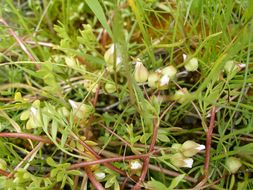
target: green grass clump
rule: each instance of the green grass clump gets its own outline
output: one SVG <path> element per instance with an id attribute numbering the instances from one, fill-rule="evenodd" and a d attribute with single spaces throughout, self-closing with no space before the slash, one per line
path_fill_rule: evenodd
<path id="1" fill-rule="evenodd" d="M 44 0 L 24 1 L 6 0 L 0 3 L 0 189 L 18 189 L 142 189 L 162 190 L 177 189 L 253 189 L 252 179 L 253 163 L 253 76 L 252 57 L 253 31 L 252 24 L 253 6 L 251 0 L 232 1 L 228 0 L 220 1 L 185 0 L 171 1 L 143 0 L 84 0 Z"/>

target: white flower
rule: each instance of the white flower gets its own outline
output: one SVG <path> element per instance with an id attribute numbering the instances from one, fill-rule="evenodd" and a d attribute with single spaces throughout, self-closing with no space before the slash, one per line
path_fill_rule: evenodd
<path id="1" fill-rule="evenodd" d="M 132 160 L 130 163 L 130 167 L 132 170 L 136 170 L 141 169 L 142 165 L 138 160 Z"/>
<path id="2" fill-rule="evenodd" d="M 185 61 L 187 59 L 187 55 L 185 54 L 183 54 L 183 60 Z"/>
<path id="3" fill-rule="evenodd" d="M 33 116 L 37 116 L 35 115 L 39 112 L 38 111 L 36 108 L 32 107 L 31 108 L 31 114 L 33 114 Z"/>
<path id="4" fill-rule="evenodd" d="M 169 83 L 170 79 L 168 75 L 163 75 L 161 79 L 160 80 L 160 85 L 163 86 L 167 85 Z"/>
<path id="5" fill-rule="evenodd" d="M 78 104 L 74 101 L 73 100 L 69 100 L 69 102 L 71 106 L 73 109 L 77 109 L 78 108 Z"/>
<path id="6" fill-rule="evenodd" d="M 182 167 L 191 168 L 192 168 L 193 163 L 193 159 L 191 158 L 186 158 L 188 159 L 184 159 L 184 161 L 185 165 Z"/>

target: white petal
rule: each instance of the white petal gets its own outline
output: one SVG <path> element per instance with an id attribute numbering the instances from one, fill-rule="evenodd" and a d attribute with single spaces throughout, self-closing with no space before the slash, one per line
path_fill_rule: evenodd
<path id="1" fill-rule="evenodd" d="M 199 145 L 196 149 L 200 151 L 205 149 L 205 145 Z"/>
<path id="2" fill-rule="evenodd" d="M 184 163 L 185 163 L 184 167 L 191 168 L 192 168 L 193 163 L 193 159 L 191 158 L 186 158 L 188 159 L 184 159 Z"/>
<path id="3" fill-rule="evenodd" d="M 131 169 L 136 170 L 136 169 L 140 169 L 142 166 L 138 161 L 134 161 L 129 164 L 131 164 L 130 168 L 131 166 Z"/>
<path id="4" fill-rule="evenodd" d="M 160 80 L 160 85 L 163 86 L 168 84 L 170 79 L 169 78 L 167 75 L 166 75 L 162 76 L 162 78 Z"/>
<path id="5" fill-rule="evenodd" d="M 32 107 L 31 106 L 31 111 L 33 115 L 36 115 L 38 110 L 36 108 Z"/>
<path id="6" fill-rule="evenodd" d="M 185 61 L 187 57 L 187 55 L 185 54 L 183 54 L 183 60 Z"/>
<path id="7" fill-rule="evenodd" d="M 122 57 L 118 55 L 116 59 L 116 64 L 118 64 L 116 65 L 121 64 L 122 60 Z"/>
<path id="8" fill-rule="evenodd" d="M 71 100 L 69 100 L 69 102 L 73 109 L 77 109 L 78 107 L 77 103 L 75 101 Z"/>

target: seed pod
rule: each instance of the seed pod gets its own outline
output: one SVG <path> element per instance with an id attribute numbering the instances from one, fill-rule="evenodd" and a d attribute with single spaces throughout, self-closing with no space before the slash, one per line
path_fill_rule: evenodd
<path id="1" fill-rule="evenodd" d="M 86 104 L 78 102 L 72 101 L 74 100 L 69 100 L 69 102 L 72 108 L 74 116 L 80 119 L 87 119 L 90 115 L 91 114 L 95 111 L 94 110 L 93 106 Z"/>
<path id="2" fill-rule="evenodd" d="M 116 50 L 116 64 L 114 64 L 115 58 L 115 46 L 113 43 L 110 48 L 106 51 L 104 55 L 104 59 L 107 64 L 107 70 L 111 73 L 113 73 L 115 71 L 119 71 L 121 62 L 122 62 L 122 58 L 120 53 L 117 51 L 117 47 Z"/>
<path id="3" fill-rule="evenodd" d="M 192 58 L 189 62 L 184 65 L 186 66 L 184 66 L 187 71 L 196 71 L 198 68 L 198 59 L 196 58 Z"/>
<path id="4" fill-rule="evenodd" d="M 182 145 L 181 150 L 182 154 L 186 157 L 191 157 L 193 156 L 202 150 L 206 149 L 205 148 L 205 145 L 201 145 L 193 141 L 189 140 L 187 141 L 185 141 Z"/>
<path id="5" fill-rule="evenodd" d="M 146 68 L 140 60 L 139 60 L 136 62 L 134 74 L 134 79 L 135 77 L 136 82 L 141 83 L 143 83 L 147 81 L 149 74 L 148 70 Z"/>
<path id="6" fill-rule="evenodd" d="M 237 68 L 236 63 L 232 60 L 230 60 L 226 62 L 224 68 L 224 70 L 227 74 L 232 72 L 236 70 Z"/>
<path id="7" fill-rule="evenodd" d="M 164 75 L 166 75 L 170 78 L 174 78 L 176 76 L 177 70 L 174 66 L 168 66 L 164 68 L 161 70 L 161 73 Z"/>
<path id="8" fill-rule="evenodd" d="M 187 99 L 188 94 L 189 96 L 188 90 L 186 88 L 182 88 L 182 89 L 176 91 L 173 97 L 173 99 L 177 101 L 178 103 L 183 104 Z"/>
<path id="9" fill-rule="evenodd" d="M 158 88 L 158 83 L 160 79 L 160 74 L 156 72 L 153 72 L 149 74 L 148 79 L 148 86 L 152 88 Z"/>
<path id="10" fill-rule="evenodd" d="M 113 83 L 109 82 L 108 81 L 105 85 L 105 87 L 104 87 L 106 92 L 110 94 L 114 93 L 116 91 L 116 87 Z"/>
<path id="11" fill-rule="evenodd" d="M 228 159 L 227 157 L 226 164 L 226 165 L 230 173 L 231 172 L 233 174 L 235 174 L 239 169 L 242 165 L 239 159 L 235 157 L 229 157 Z"/>
<path id="12" fill-rule="evenodd" d="M 193 159 L 191 158 L 186 158 L 183 154 L 179 153 L 176 153 L 174 154 L 170 157 L 171 164 L 172 163 L 174 166 L 179 167 L 191 168 L 193 164 Z"/>

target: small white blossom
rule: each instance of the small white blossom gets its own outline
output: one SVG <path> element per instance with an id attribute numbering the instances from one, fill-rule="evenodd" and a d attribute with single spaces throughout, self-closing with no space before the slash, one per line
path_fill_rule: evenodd
<path id="1" fill-rule="evenodd" d="M 183 60 L 185 61 L 187 59 L 187 55 L 185 54 L 183 54 Z"/>
<path id="2" fill-rule="evenodd" d="M 205 149 L 205 145 L 199 145 L 199 146 L 195 148 L 200 151 Z"/>
<path id="3" fill-rule="evenodd" d="M 160 85 L 163 86 L 167 85 L 169 83 L 170 79 L 168 76 L 169 75 L 163 75 L 161 79 L 160 80 Z"/>
<path id="4" fill-rule="evenodd" d="M 184 159 L 184 161 L 185 165 L 182 167 L 191 168 L 192 168 L 193 163 L 193 159 L 191 158 L 186 158 L 188 159 Z"/>
<path id="5" fill-rule="evenodd" d="M 142 166 L 142 165 L 139 161 L 135 160 L 133 161 L 131 161 L 130 164 L 130 168 L 133 170 L 137 170 L 141 168 Z"/>
<path id="6" fill-rule="evenodd" d="M 73 109 L 77 109 L 78 107 L 77 103 L 75 101 L 71 100 L 69 100 L 69 102 L 71 106 Z"/>
<path id="7" fill-rule="evenodd" d="M 31 113 L 35 116 L 37 114 L 38 110 L 36 108 L 32 107 L 31 108 Z"/>

